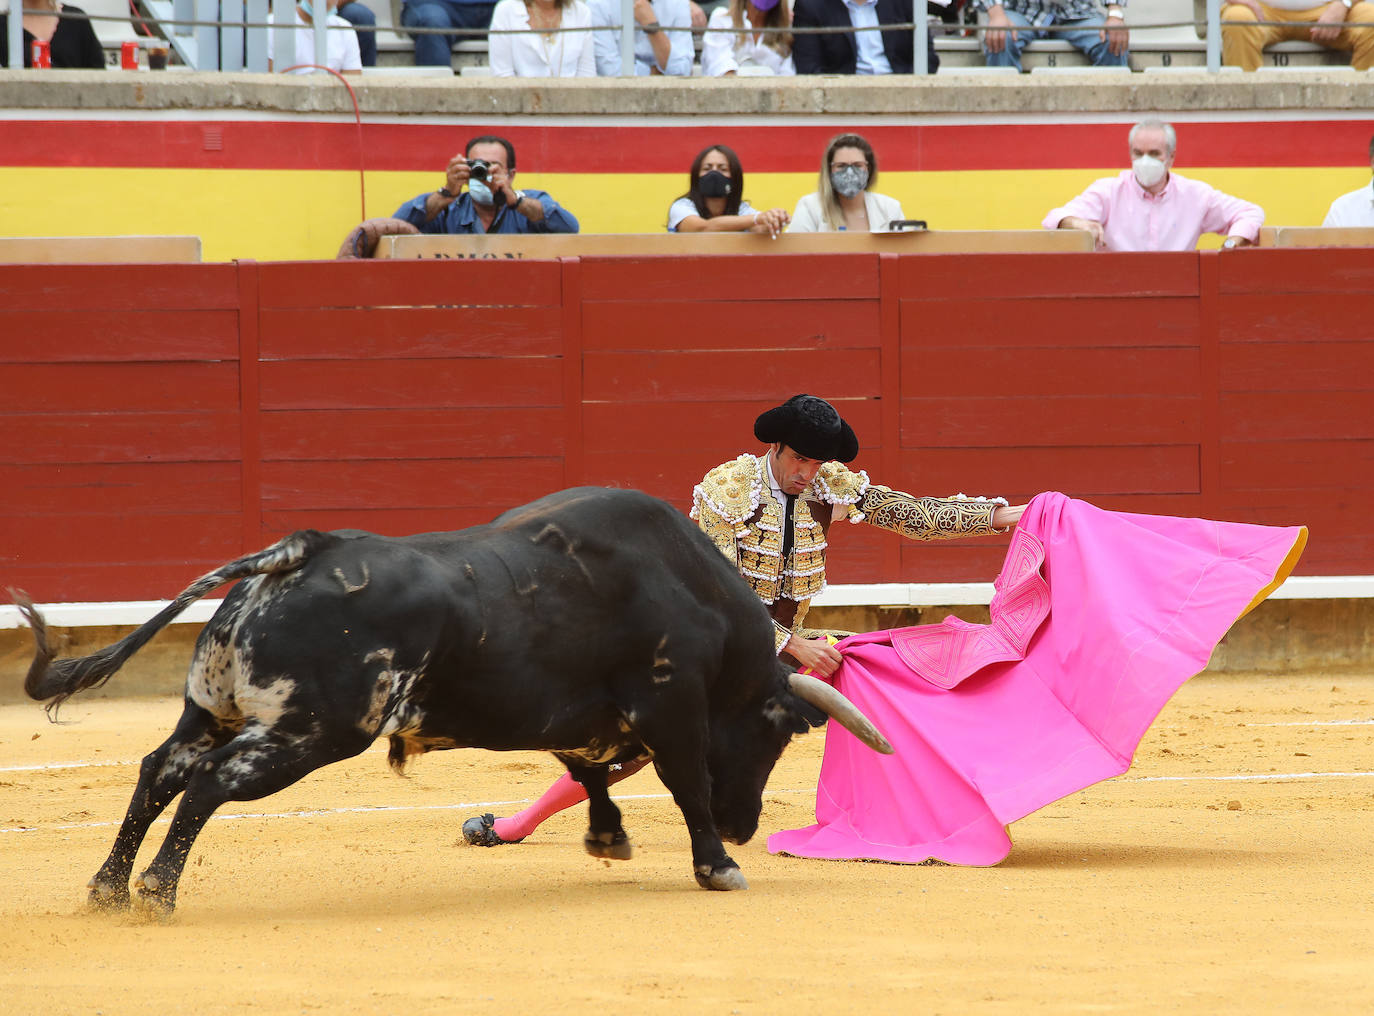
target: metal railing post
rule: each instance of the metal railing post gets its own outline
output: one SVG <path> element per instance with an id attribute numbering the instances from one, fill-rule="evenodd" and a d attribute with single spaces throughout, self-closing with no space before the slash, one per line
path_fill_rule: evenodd
<path id="1" fill-rule="evenodd" d="M 320 0 L 319 5 L 314 7 L 314 12 L 312 16 L 314 45 L 314 53 L 313 62 L 322 67 L 328 67 L 328 27 L 329 12 L 327 0 Z"/>
<path id="2" fill-rule="evenodd" d="M 265 72 L 268 66 L 267 53 L 268 28 L 252 27 L 245 30 L 244 47 L 244 69 L 250 72 Z M 269 20 L 270 12 L 268 0 L 246 0 L 245 7 L 247 23 L 261 25 Z"/>
<path id="3" fill-rule="evenodd" d="M 634 49 L 634 43 L 635 21 L 633 11 L 633 0 L 621 0 L 621 25 L 619 43 L 621 62 L 621 76 L 636 76 Z"/>
<path id="4" fill-rule="evenodd" d="M 296 64 L 296 34 L 293 27 L 295 18 L 295 0 L 272 0 L 272 32 L 273 66 L 276 71 Z"/>
<path id="5" fill-rule="evenodd" d="M 1219 72 L 1221 67 L 1221 39 L 1220 16 L 1221 0 L 1207 0 L 1207 29 L 1206 52 L 1206 66 L 1208 73 L 1214 74 Z"/>
<path id="6" fill-rule="evenodd" d="M 200 24 L 195 27 L 193 34 L 196 44 L 197 70 L 218 70 L 220 66 L 219 41 L 219 28 L 217 24 Z M 198 22 L 218 22 L 219 16 L 217 0 L 194 0 L 194 19 Z"/>
<path id="7" fill-rule="evenodd" d="M 914 21 L 913 38 L 913 70 L 915 75 L 925 75 L 929 73 L 929 65 L 927 43 L 929 32 L 929 27 L 925 4 L 916 2 L 913 6 Z"/>
<path id="8" fill-rule="evenodd" d="M 10 7 L 8 23 L 7 56 L 7 66 L 11 69 L 20 69 L 24 67 L 22 19 L 23 0 L 10 0 Z"/>
<path id="9" fill-rule="evenodd" d="M 244 0 L 220 0 L 221 42 L 220 49 L 221 69 L 228 71 L 239 71 L 244 69 L 244 30 L 240 23 L 244 21 Z"/>

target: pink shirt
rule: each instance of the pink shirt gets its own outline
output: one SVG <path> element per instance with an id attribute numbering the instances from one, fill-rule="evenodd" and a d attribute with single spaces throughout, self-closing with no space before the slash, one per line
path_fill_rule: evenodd
<path id="1" fill-rule="evenodd" d="M 1115 251 L 1183 251 L 1195 249 L 1198 238 L 1204 233 L 1236 235 L 1255 242 L 1265 215 L 1258 205 L 1224 194 L 1207 184 L 1170 172 L 1167 184 L 1157 196 L 1146 192 L 1137 182 L 1131 170 L 1125 170 L 1116 177 L 1099 179 L 1067 204 L 1048 213 L 1041 225 L 1054 230 L 1065 217 L 1079 217 L 1102 223 L 1107 249 Z"/>

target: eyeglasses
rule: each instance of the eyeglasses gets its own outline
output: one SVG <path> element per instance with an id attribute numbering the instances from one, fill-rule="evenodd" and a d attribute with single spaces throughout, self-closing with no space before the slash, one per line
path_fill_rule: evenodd
<path id="1" fill-rule="evenodd" d="M 832 172 L 848 169 L 867 169 L 867 162 L 858 162 L 856 163 L 832 163 L 831 168 Z"/>

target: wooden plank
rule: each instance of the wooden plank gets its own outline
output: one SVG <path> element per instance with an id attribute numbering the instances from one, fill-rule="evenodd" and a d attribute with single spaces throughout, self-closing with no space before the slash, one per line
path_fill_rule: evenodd
<path id="1" fill-rule="evenodd" d="M 702 302 L 747 300 L 792 301 L 802 290 L 809 299 L 842 300 L 876 300 L 878 296 L 877 254 L 815 255 L 775 255 L 762 253 L 751 256 L 584 258 L 584 300 L 591 302 L 623 300 L 640 301 L 681 300 L 684 290 L 684 280 L 691 280 L 691 291 L 701 294 Z"/>
<path id="2" fill-rule="evenodd" d="M 1042 491 L 1059 490 L 1073 497 L 1093 499 L 1105 495 L 1144 494 L 1196 494 L 1200 490 L 1198 446 L 1194 445 L 1143 445 L 1117 446 L 1090 445 L 1078 447 L 1022 448 L 1013 446 L 989 448 L 926 448 L 902 449 L 899 469 L 892 475 L 873 479 L 920 495 L 945 496 L 961 492 L 974 496 L 1004 496 L 1017 504 Z"/>
<path id="3" fill-rule="evenodd" d="M 217 412 L 234 409 L 238 401 L 237 362 L 217 363 L 69 364 L 18 364 L 7 366 L 3 409 L 7 413 L 42 412 L 56 414 L 61 413 L 181 411 Z"/>
<path id="4" fill-rule="evenodd" d="M 403 406 L 414 408 L 463 408 L 477 406 L 561 406 L 561 365 L 558 359 L 520 358 L 501 359 L 457 358 L 425 360 L 315 361 L 267 361 L 262 364 L 262 404 L 264 409 L 370 409 Z"/>
<path id="5" fill-rule="evenodd" d="M 201 558 L 190 557 L 174 562 L 93 563 L 82 561 L 56 561 L 48 563 L 27 563 L 6 568 L 6 584 L 28 592 L 36 602 L 90 602 L 153 599 L 170 599 L 197 578 L 224 563 L 225 558 L 208 556 Z M 227 586 L 210 592 L 209 596 L 222 595 Z M 232 523 L 225 523 L 224 529 L 232 529 Z"/>
<path id="6" fill-rule="evenodd" d="M 408 235 L 382 238 L 375 256 L 380 259 L 453 259 L 467 261 L 497 258 L 529 260 L 534 259 L 702 255 L 721 257 L 733 255 L 879 253 L 960 253 L 998 251 L 1045 252 L 1091 252 L 1092 240 L 1085 232 L 1033 230 L 938 230 L 868 233 L 785 233 L 775 238 L 755 233 L 538 234 Z"/>
<path id="7" fill-rule="evenodd" d="M 380 357 L 547 356 L 560 354 L 560 311 L 558 307 L 512 307 L 390 307 L 265 309 L 262 314 L 262 356 L 271 359 L 362 359 Z"/>
<path id="8" fill-rule="evenodd" d="M 25 264 L 150 264 L 199 263 L 201 259 L 201 241 L 199 236 L 138 236 L 66 237 L 0 237 L 0 263 Z"/>
<path id="9" fill-rule="evenodd" d="M 76 413 L 0 414 L 6 440 L 0 443 L 0 462 L 63 466 L 69 463 L 102 462 L 237 461 L 239 454 L 238 412 L 227 410 L 221 412 L 137 413 Z"/>
<path id="10" fill-rule="evenodd" d="M 524 457 L 507 459 L 487 459 L 476 465 L 460 458 L 429 460 L 322 461 L 272 462 L 263 464 L 262 486 L 264 510 L 389 509 L 439 508 L 474 506 L 502 509 L 520 504 L 562 488 L 562 459 L 547 457 Z"/>
<path id="11" fill-rule="evenodd" d="M 1261 230 L 1261 244 L 1265 246 L 1291 247 L 1374 247 L 1374 228 L 1364 227 L 1305 227 L 1282 226 L 1278 227 L 1267 227 Z"/>
<path id="12" fill-rule="evenodd" d="M 901 556 L 900 569 L 896 577 L 869 581 L 930 582 L 992 582 L 999 573 L 1005 560 L 1007 536 L 999 536 L 949 542 L 929 542 L 923 543 L 901 540 Z M 861 579 L 845 579 L 837 577 L 836 581 L 865 581 Z"/>
<path id="13" fill-rule="evenodd" d="M 1334 489 L 1374 493 L 1374 439 L 1359 440 L 1302 440 L 1225 443 L 1222 448 L 1221 469 L 1224 486 L 1232 496 L 1242 491 L 1273 488 L 1288 489 L 1296 487 L 1306 491 L 1309 499 L 1317 500 L 1319 491 Z"/>
<path id="14" fill-rule="evenodd" d="M 39 310 L 0 310 L 0 335 L 13 338 L 28 337 L 28 341 L 4 341 L 0 346 L 0 362 L 56 363 L 61 362 L 131 362 L 235 359 L 237 352 L 237 315 L 231 310 L 131 310 L 119 312 L 50 308 Z"/>
<path id="15" fill-rule="evenodd" d="M 1315 295 L 1274 292 L 1224 294 L 1219 297 L 1221 339 L 1227 345 L 1275 343 L 1368 342 L 1371 298 L 1369 291 L 1356 291 Z"/>
<path id="16" fill-rule="evenodd" d="M 762 387 L 777 393 L 798 393 L 823 388 L 828 399 L 876 394 L 880 385 L 878 350 L 796 350 L 783 357 L 770 350 L 701 351 L 626 353 L 586 353 L 584 360 L 584 397 L 591 402 L 640 402 L 671 398 L 677 400 L 747 399 Z M 780 394 L 774 404 L 788 395 Z"/>
<path id="17" fill-rule="evenodd" d="M 252 261 L 243 261 L 238 264 L 240 306 L 239 347 L 239 413 L 241 460 L 240 481 L 240 549 L 243 554 L 254 551 L 261 529 L 262 490 L 261 481 L 261 379 L 259 334 L 259 265 Z"/>
<path id="18" fill-rule="evenodd" d="M 23 516 L 0 515 L 0 546 L 6 547 L 9 560 L 16 566 L 49 565 L 56 562 L 87 563 L 170 563 L 187 559 L 228 561 L 239 554 L 238 511 L 230 508 L 216 511 L 151 513 L 94 511 L 89 513 L 36 513 Z"/>
<path id="19" fill-rule="evenodd" d="M 1092 444 L 1119 445 L 1173 445 L 1198 443 L 1201 430 L 1201 407 L 1199 398 L 1174 396 L 1130 397 L 1098 396 L 1070 396 L 1053 398 L 1025 397 L 903 398 L 902 446 L 957 447 L 1004 447 L 1010 439 L 1025 447 L 1083 446 Z"/>
<path id="20" fill-rule="evenodd" d="M 1332 251 L 1251 248 L 1232 252 L 1221 258 L 1219 292 L 1226 294 L 1368 293 L 1374 290 L 1374 249 L 1369 248 Z"/>
<path id="21" fill-rule="evenodd" d="M 233 309 L 238 305 L 233 264 L 211 264 L 191 265 L 163 264 L 155 265 L 0 265 L 0 306 L 12 311 L 27 310 L 101 311 L 108 312 Z"/>
<path id="22" fill-rule="evenodd" d="M 1087 257 L 1077 254 L 972 254 L 962 257 L 907 255 L 901 256 L 900 295 L 904 299 L 963 297 L 976 285 L 980 301 L 1014 298 L 1030 298 L 1056 301 L 1087 297 L 1195 297 L 1198 293 L 1198 256 L 1196 252 L 1152 253 L 1094 253 Z"/>
<path id="23" fill-rule="evenodd" d="M 774 388 L 760 397 L 730 401 L 685 402 L 677 400 L 658 402 L 646 401 L 588 402 L 584 408 L 584 424 L 587 446 L 590 453 L 614 453 L 639 452 L 667 456 L 683 454 L 694 485 L 708 468 L 745 452 L 760 453 L 763 446 L 753 438 L 753 425 L 758 416 L 805 388 Z M 860 438 L 861 448 L 876 449 L 880 441 L 880 405 L 875 397 L 846 398 L 829 388 L 814 390 L 831 401 Z"/>
<path id="24" fill-rule="evenodd" d="M 84 463 L 67 461 L 59 466 L 0 464 L 0 488 L 5 491 L 4 512 L 22 517 L 30 513 L 129 512 L 155 514 L 230 511 L 239 509 L 239 468 L 235 462 L 124 462 Z"/>
<path id="25" fill-rule="evenodd" d="M 519 407 L 424 409 L 403 408 L 389 409 L 287 410 L 261 413 L 263 460 L 431 459 L 448 458 L 481 459 L 535 453 L 556 456 L 564 454 L 563 413 L 561 407 Z"/>
<path id="26" fill-rule="evenodd" d="M 584 355 L 582 309 L 582 268 L 577 258 L 565 258 L 560 262 L 563 315 L 560 324 L 561 337 L 563 424 L 565 434 L 562 483 L 565 488 L 585 483 L 585 465 L 586 451 L 583 419 L 584 407 Z"/>
<path id="27" fill-rule="evenodd" d="M 902 393 L 911 396 L 1032 396 L 1097 395 L 1106 396 L 1189 395 L 1198 393 L 1201 387 L 1199 351 L 1195 348 L 1151 348 L 1129 347 L 1087 348 L 1043 348 L 1029 354 L 1020 348 L 984 347 L 977 349 L 976 369 L 970 369 L 970 349 L 953 347 L 921 348 L 903 358 L 901 373 Z"/>
<path id="28" fill-rule="evenodd" d="M 1048 300 L 1035 295 L 970 301 L 958 290 L 944 297 L 902 301 L 902 342 L 924 349 L 944 346 L 965 349 L 1005 346 L 1019 349 L 1111 347 L 1195 347 L 1198 343 L 1198 300 L 1194 297 L 1083 297 Z"/>
<path id="29" fill-rule="evenodd" d="M 879 325 L 879 305 L 877 301 L 801 299 L 785 302 L 769 300 L 668 300 L 586 301 L 583 305 L 584 348 L 597 351 L 618 350 L 738 349 L 859 348 L 875 346 Z"/>
<path id="30" fill-rule="evenodd" d="M 1356 408 L 1356 392 L 1374 393 L 1374 343 L 1367 339 L 1357 342 L 1310 342 L 1235 344 L 1223 346 L 1221 354 L 1220 386 L 1223 391 L 1291 391 L 1347 393 L 1352 408 Z M 1367 412 L 1374 415 L 1374 400 L 1366 405 Z"/>
<path id="31" fill-rule="evenodd" d="M 1374 415 L 1369 392 L 1321 392 L 1290 391 L 1286 392 L 1223 392 L 1220 399 L 1223 441 L 1313 439 L 1368 439 L 1374 436 Z"/>
<path id="32" fill-rule="evenodd" d="M 510 505 L 498 506 L 463 506 L 392 509 L 361 507 L 334 509 L 266 509 L 263 514 L 263 531 L 260 541 L 264 546 L 298 529 L 311 528 L 327 531 L 342 529 L 358 529 L 390 536 L 404 536 L 418 533 L 454 531 L 488 523 Z"/>
<path id="33" fill-rule="evenodd" d="M 263 263 L 261 305 L 266 309 L 380 307 L 557 306 L 559 298 L 558 267 L 547 262 L 487 261 L 464 262 L 347 260 L 340 261 Z"/>

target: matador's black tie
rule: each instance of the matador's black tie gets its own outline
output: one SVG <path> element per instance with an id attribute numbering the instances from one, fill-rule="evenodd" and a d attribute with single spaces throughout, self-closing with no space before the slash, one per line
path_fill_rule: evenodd
<path id="1" fill-rule="evenodd" d="M 794 542 L 794 512 L 797 495 L 784 494 L 785 499 L 784 514 L 783 536 L 781 554 L 784 568 L 786 567 L 786 563 Z"/>

